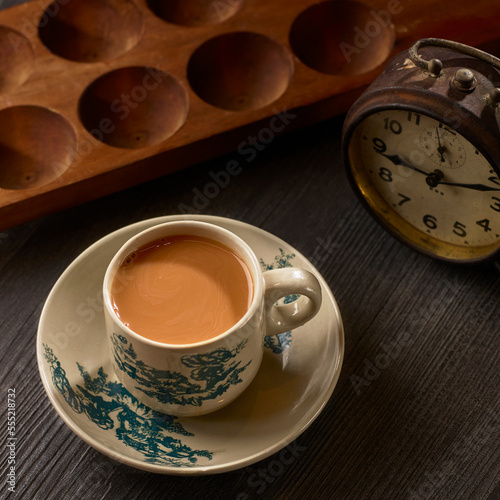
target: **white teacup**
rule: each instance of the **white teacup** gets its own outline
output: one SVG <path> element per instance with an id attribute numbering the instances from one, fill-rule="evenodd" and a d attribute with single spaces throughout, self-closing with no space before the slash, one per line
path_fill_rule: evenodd
<path id="1" fill-rule="evenodd" d="M 191 221 L 177 221 L 157 225 L 138 234 L 125 243 L 111 261 L 106 272 L 103 285 L 104 307 L 107 333 L 111 350 L 113 366 L 119 380 L 136 399 L 157 411 L 179 416 L 197 416 L 212 412 L 229 404 L 247 388 L 257 373 L 263 357 L 263 336 L 275 335 L 297 328 L 311 319 L 318 311 L 321 305 L 321 287 L 315 276 L 307 270 L 289 267 L 262 272 L 257 258 L 247 243 L 231 232 L 218 226 L 203 222 Z M 208 238 L 223 245 L 237 255 L 247 268 L 251 277 L 251 300 L 244 316 L 227 330 L 203 341 L 185 344 L 162 342 L 149 339 L 133 330 L 122 322 L 116 313 L 113 297 L 113 287 L 117 286 L 116 276 L 119 268 L 129 256 L 148 243 L 173 236 L 180 235 Z M 277 304 L 278 299 L 296 294 L 301 296 L 290 304 Z M 133 286 L 133 283 L 118 282 L 118 286 Z"/>

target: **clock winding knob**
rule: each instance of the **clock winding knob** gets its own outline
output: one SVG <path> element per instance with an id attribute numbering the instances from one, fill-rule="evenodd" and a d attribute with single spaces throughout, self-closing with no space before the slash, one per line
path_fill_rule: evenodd
<path id="1" fill-rule="evenodd" d="M 434 58 L 429 61 L 427 65 L 427 68 L 431 75 L 432 76 L 437 78 L 440 74 L 442 69 L 443 69 L 443 64 L 441 60 Z"/>
<path id="2" fill-rule="evenodd" d="M 489 96 L 490 100 L 494 107 L 495 106 L 499 106 L 500 104 L 500 87 L 499 89 L 498 87 L 493 89 Z"/>
<path id="3" fill-rule="evenodd" d="M 452 83 L 456 89 L 467 92 L 474 90 L 477 84 L 474 74 L 470 69 L 465 68 L 461 68 L 456 71 L 454 78 Z"/>

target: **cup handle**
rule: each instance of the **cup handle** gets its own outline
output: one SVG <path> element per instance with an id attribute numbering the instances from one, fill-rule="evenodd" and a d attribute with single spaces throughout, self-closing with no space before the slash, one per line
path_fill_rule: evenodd
<path id="1" fill-rule="evenodd" d="M 314 317 L 320 309 L 322 300 L 321 285 L 315 276 L 311 272 L 298 268 L 288 267 L 267 271 L 263 273 L 265 284 L 266 336 L 277 335 L 296 328 L 302 325 Z M 297 300 L 287 304 L 275 304 L 278 300 L 289 295 L 301 294 Z"/>

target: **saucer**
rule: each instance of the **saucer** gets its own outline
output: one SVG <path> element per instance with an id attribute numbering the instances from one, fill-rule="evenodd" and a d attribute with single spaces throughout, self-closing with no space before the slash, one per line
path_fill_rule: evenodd
<path id="1" fill-rule="evenodd" d="M 338 306 L 327 283 L 307 259 L 287 243 L 267 232 L 245 223 L 220 217 L 196 215 L 163 216 L 125 227 L 106 236 L 89 247 L 63 273 L 50 292 L 41 315 L 37 337 L 37 359 L 42 382 L 52 404 L 65 423 L 84 441 L 102 453 L 129 466 L 157 473 L 183 475 L 195 475 L 221 473 L 248 466 L 273 454 L 287 446 L 309 427 L 324 408 L 334 389 L 340 373 L 344 350 L 343 326 Z M 256 378 L 238 399 L 219 411 L 200 417 L 176 417 L 155 412 L 137 401 L 119 382 L 112 369 L 106 338 L 102 302 L 102 284 L 106 268 L 112 257 L 126 240 L 135 234 L 156 224 L 185 219 L 205 221 L 224 227 L 244 239 L 257 255 L 263 270 L 287 266 L 301 267 L 314 273 L 322 285 L 323 301 L 319 313 L 304 326 L 275 337 L 266 337 L 263 362 Z"/>

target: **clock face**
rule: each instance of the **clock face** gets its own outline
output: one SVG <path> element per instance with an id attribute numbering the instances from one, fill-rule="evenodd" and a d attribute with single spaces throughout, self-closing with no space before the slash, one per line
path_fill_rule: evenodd
<path id="1" fill-rule="evenodd" d="M 492 166 L 476 147 L 464 137 L 450 127 L 424 114 L 400 110 L 384 110 L 368 116 L 356 127 L 349 144 L 349 161 L 354 180 L 370 207 L 384 224 L 406 242 L 432 255 L 451 260 L 475 260 L 487 257 L 500 247 L 500 180 Z"/>

